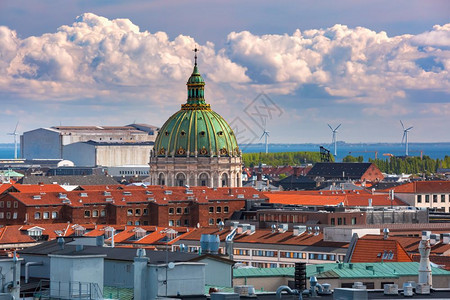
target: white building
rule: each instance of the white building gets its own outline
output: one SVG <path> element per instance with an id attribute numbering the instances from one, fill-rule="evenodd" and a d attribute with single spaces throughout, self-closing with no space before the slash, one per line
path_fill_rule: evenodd
<path id="1" fill-rule="evenodd" d="M 47 128 L 41 128 L 26 132 L 21 136 L 21 157 L 28 159 L 67 159 L 72 161 L 78 166 L 115 166 L 127 164 L 148 164 L 148 158 L 157 134 L 158 128 L 147 124 L 133 124 L 125 126 L 58 126 Z"/>

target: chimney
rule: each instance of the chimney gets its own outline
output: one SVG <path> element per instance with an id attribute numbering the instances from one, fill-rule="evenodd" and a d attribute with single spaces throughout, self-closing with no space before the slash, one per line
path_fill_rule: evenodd
<path id="1" fill-rule="evenodd" d="M 384 237 L 382 238 L 386 240 L 387 238 L 388 240 L 389 233 L 389 229 L 388 228 L 384 228 L 383 231 Z"/>
<path id="2" fill-rule="evenodd" d="M 432 274 L 430 262 L 429 257 L 431 249 L 430 242 L 428 239 L 422 239 L 420 242 L 419 246 L 420 258 L 420 263 L 418 272 L 419 272 L 418 284 L 429 286 L 431 287 L 432 285 Z"/>

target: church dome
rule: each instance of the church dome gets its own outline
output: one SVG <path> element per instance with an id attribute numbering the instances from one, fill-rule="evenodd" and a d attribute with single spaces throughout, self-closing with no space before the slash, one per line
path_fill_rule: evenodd
<path id="1" fill-rule="evenodd" d="M 176 156 L 180 157 L 193 156 L 240 156 L 240 153 L 234 132 L 226 121 L 218 114 L 210 109 L 210 105 L 205 102 L 204 95 L 204 89 L 205 83 L 197 68 L 196 61 L 193 71 L 187 83 L 188 96 L 187 103 L 181 106 L 181 110 L 177 112 L 168 119 L 161 128 L 155 141 L 154 152 L 154 156 Z"/>

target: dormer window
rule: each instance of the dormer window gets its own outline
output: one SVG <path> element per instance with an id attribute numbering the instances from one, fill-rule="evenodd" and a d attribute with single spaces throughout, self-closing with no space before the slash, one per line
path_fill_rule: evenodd
<path id="1" fill-rule="evenodd" d="M 169 134 L 168 130 L 167 132 L 166 130 L 164 134 L 166 135 L 164 136 L 166 136 L 170 135 Z"/>

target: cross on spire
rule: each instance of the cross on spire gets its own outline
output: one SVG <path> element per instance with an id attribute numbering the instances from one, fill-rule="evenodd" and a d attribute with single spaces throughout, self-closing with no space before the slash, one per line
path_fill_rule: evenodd
<path id="1" fill-rule="evenodd" d="M 197 66 L 197 52 L 199 51 L 196 46 L 193 50 L 195 53 L 194 57 L 195 61 L 195 66 Z"/>

